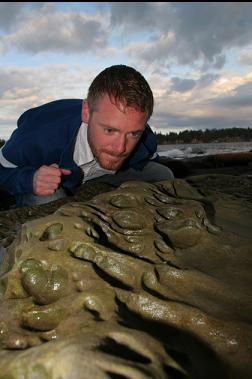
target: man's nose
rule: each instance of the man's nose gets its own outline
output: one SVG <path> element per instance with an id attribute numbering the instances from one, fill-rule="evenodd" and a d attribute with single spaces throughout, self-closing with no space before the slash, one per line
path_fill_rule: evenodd
<path id="1" fill-rule="evenodd" d="M 114 141 L 113 146 L 112 145 L 114 152 L 116 152 L 118 154 L 123 154 L 126 150 L 126 137 L 121 137 L 115 140 L 117 141 Z"/>

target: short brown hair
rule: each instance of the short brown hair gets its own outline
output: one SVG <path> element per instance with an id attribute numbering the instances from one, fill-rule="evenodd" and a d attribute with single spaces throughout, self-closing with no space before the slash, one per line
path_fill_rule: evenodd
<path id="1" fill-rule="evenodd" d="M 115 65 L 105 69 L 97 75 L 89 87 L 87 100 L 91 114 L 94 110 L 96 101 L 102 95 L 106 94 L 117 103 L 122 103 L 127 106 L 133 107 L 141 111 L 146 113 L 147 119 L 151 117 L 153 110 L 154 101 L 151 89 L 149 85 L 141 73 L 140 73 L 133 68 L 125 65 Z"/>

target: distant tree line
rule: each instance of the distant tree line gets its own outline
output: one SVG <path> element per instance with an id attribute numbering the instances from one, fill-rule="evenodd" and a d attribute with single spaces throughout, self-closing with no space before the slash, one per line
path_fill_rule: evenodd
<path id="1" fill-rule="evenodd" d="M 166 134 L 159 133 L 155 133 L 157 140 L 158 144 L 172 144 L 195 143 L 223 142 L 233 142 L 252 141 L 252 128 L 248 127 L 249 128 L 237 128 L 217 129 L 195 130 L 187 130 L 176 133 L 174 132 L 170 132 Z"/>

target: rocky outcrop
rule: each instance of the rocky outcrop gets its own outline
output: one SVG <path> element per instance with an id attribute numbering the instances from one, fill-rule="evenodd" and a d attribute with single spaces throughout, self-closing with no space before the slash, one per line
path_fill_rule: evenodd
<path id="1" fill-rule="evenodd" d="M 0 379 L 26 379 L 135 378 L 249 378 L 252 372 L 251 355 L 252 327 L 251 276 L 251 240 L 250 235 L 235 233 L 225 220 L 230 216 L 224 210 L 225 201 L 220 205 L 223 211 L 221 218 L 217 211 L 218 203 L 209 201 L 205 194 L 185 181 L 178 179 L 151 184 L 140 182 L 123 183 L 119 188 L 96 196 L 86 202 L 70 202 L 60 207 L 55 213 L 24 224 L 17 237 L 9 247 L 1 268 L 0 337 Z M 237 203 L 235 224 L 241 225 L 239 210 L 243 209 L 243 203 Z"/>

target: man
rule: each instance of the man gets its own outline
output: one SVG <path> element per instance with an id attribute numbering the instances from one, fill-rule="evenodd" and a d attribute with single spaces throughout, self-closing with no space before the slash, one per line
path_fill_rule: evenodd
<path id="1" fill-rule="evenodd" d="M 18 206 L 40 204 L 55 200 L 66 195 L 84 182 L 91 180 L 97 180 L 116 185 L 128 180 L 145 180 L 151 182 L 174 177 L 172 173 L 166 166 L 157 163 L 158 157 L 156 150 L 157 146 L 155 136 L 147 123 L 152 114 L 153 108 L 153 97 L 152 92 L 147 82 L 142 75 L 133 68 L 123 65 L 115 65 L 105 69 L 93 80 L 88 91 L 87 100 L 75 99 L 59 100 L 28 110 L 21 115 L 17 123 L 18 127 L 0 151 L 0 185 L 15 196 Z"/>

